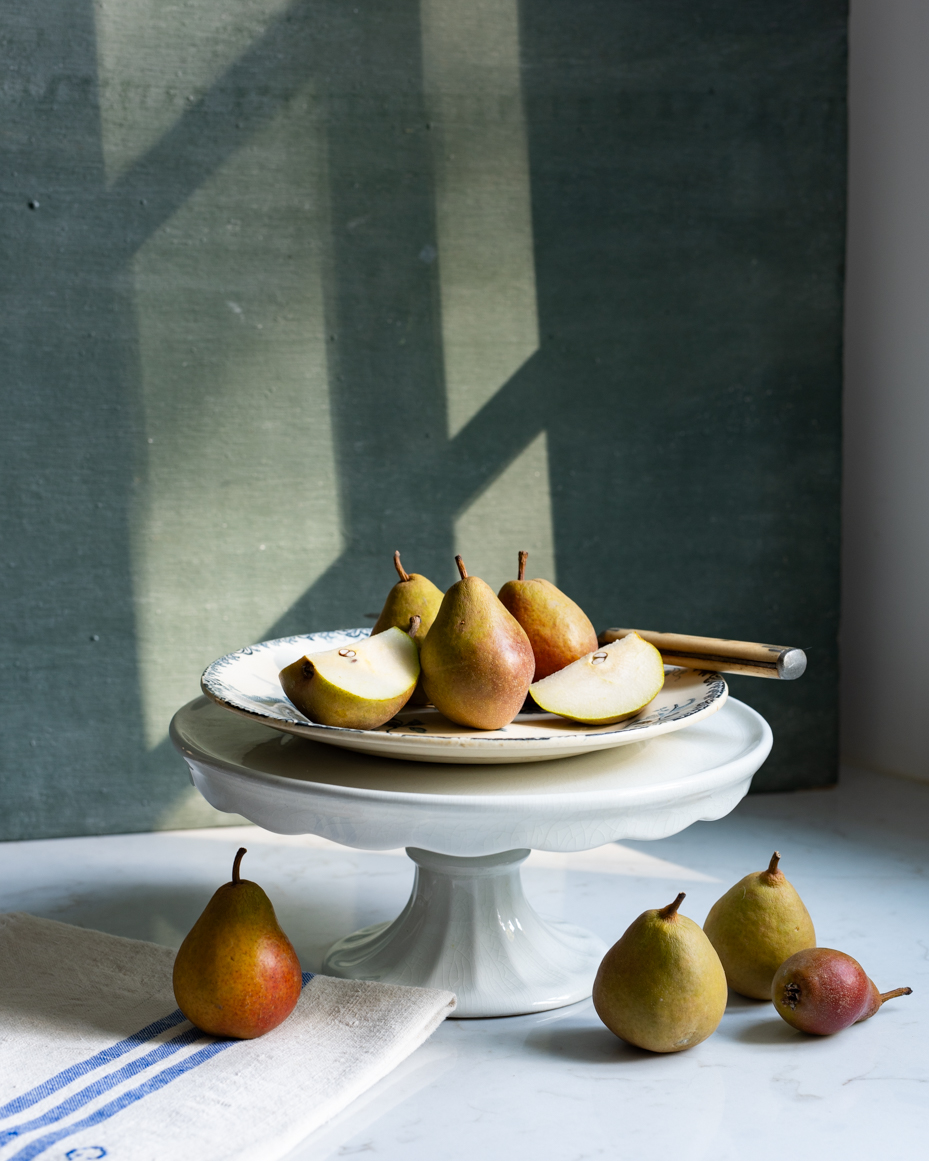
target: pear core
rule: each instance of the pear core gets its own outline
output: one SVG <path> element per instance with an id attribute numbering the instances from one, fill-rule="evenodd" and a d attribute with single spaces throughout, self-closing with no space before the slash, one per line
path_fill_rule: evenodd
<path id="1" fill-rule="evenodd" d="M 312 720 L 321 724 L 345 728 L 372 729 L 390 720 L 409 700 L 420 675 L 419 651 L 411 637 L 395 626 L 383 632 L 343 647 L 301 658 L 281 671 L 279 677 L 284 693 L 299 710 Z"/>
<path id="2" fill-rule="evenodd" d="M 664 665 L 659 651 L 635 632 L 579 659 L 558 672 L 531 685 L 529 693 L 540 708 L 582 723 L 596 725 L 611 724 L 635 715 L 659 693 L 664 683 Z"/>

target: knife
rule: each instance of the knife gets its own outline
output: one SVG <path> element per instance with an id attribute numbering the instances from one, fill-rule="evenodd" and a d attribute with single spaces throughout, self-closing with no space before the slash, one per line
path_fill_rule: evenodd
<path id="1" fill-rule="evenodd" d="M 597 641 L 601 647 L 635 632 L 656 647 L 667 664 L 690 668 L 784 680 L 795 680 L 803 674 L 807 665 L 806 653 L 800 648 L 707 637 L 620 628 L 610 628 L 600 634 Z"/>

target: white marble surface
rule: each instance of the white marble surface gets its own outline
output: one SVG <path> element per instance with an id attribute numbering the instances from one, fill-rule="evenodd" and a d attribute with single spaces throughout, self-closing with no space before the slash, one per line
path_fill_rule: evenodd
<path id="1" fill-rule="evenodd" d="M 682 910 L 700 923 L 717 895 L 748 871 L 762 868 L 775 847 L 812 913 L 820 942 L 856 956 L 882 989 L 908 983 L 915 994 L 887 1005 L 875 1019 L 833 1038 L 803 1038 L 783 1024 L 769 1006 L 733 997 L 718 1033 L 688 1053 L 660 1058 L 629 1048 L 601 1027 L 589 1001 L 545 1014 L 493 1020 L 449 1021 L 405 1065 L 294 1152 L 290 1161 L 318 1161 L 370 1153 L 392 1161 L 531 1158 L 535 1161 L 575 1161 L 598 1157 L 632 1161 L 827 1161 L 886 1157 L 901 1161 L 924 1156 L 929 1110 L 929 1053 L 925 1034 L 929 996 L 929 786 L 848 771 L 839 790 L 746 798 L 729 817 L 654 843 L 627 843 L 574 854 L 534 853 L 522 872 L 528 897 L 543 914 L 581 924 L 611 943 L 641 910 L 668 902 L 680 888 L 688 893 Z M 0 910 L 20 910 L 176 946 L 221 881 L 240 842 L 249 847 L 245 872 L 266 887 L 308 970 L 317 969 L 328 945 L 348 931 L 396 916 L 409 894 L 413 867 L 402 852 L 373 854 L 337 847 L 322 839 L 275 836 L 252 828 L 0 844 Z"/>

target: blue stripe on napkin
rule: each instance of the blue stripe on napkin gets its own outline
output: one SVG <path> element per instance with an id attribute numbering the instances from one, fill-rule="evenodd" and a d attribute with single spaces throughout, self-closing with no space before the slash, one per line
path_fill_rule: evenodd
<path id="1" fill-rule="evenodd" d="M 30 1161 L 67 1136 L 99 1124 L 202 1064 L 233 1045 L 248 1043 L 232 1038 L 214 1041 L 191 1055 L 156 1074 L 134 1089 L 128 1090 L 80 1121 L 62 1127 L 24 1146 L 8 1161 Z M 115 1059 L 185 1019 L 182 1013 L 178 1010 L 88 1059 L 61 1072 L 0 1109 L 0 1116 L 10 1115 L 30 1106 L 83 1075 Z M 126 1079 L 140 1070 L 141 1061 L 147 1059 L 152 1063 L 177 1050 L 185 1043 L 194 1042 L 204 1035 L 194 1028 L 83 1090 L 43 1117 L 12 1130 L 0 1140 L 0 1146 L 31 1128 L 38 1128 L 67 1114 L 120 1082 L 117 1078 Z M 304 972 L 301 979 L 304 987 L 313 977 L 313 973 Z"/>
<path id="2" fill-rule="evenodd" d="M 157 1020 L 113 1045 L 55 1075 L 46 1081 L 0 1107 L 0 1118 L 16 1114 L 31 1106 L 90 1072 L 116 1059 L 186 1019 L 183 1013 L 178 1009 L 168 1015 Z"/>

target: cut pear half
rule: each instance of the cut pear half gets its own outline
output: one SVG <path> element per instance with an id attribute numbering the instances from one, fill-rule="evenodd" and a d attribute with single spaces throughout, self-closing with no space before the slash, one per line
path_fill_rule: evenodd
<path id="1" fill-rule="evenodd" d="M 602 725 L 615 723 L 635 715 L 659 693 L 664 683 L 664 668 L 660 652 L 636 633 L 631 634 L 581 658 L 555 673 L 531 685 L 529 691 L 537 705 L 545 710 L 585 724 Z"/>
<path id="2" fill-rule="evenodd" d="M 382 633 L 336 649 L 300 658 L 280 672 L 279 678 L 286 697 L 307 717 L 320 724 L 352 729 L 373 729 L 390 720 L 406 703 L 412 694 L 420 675 L 419 650 L 412 638 L 400 628 L 392 627 Z"/>

